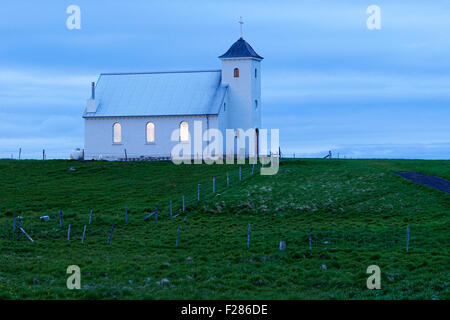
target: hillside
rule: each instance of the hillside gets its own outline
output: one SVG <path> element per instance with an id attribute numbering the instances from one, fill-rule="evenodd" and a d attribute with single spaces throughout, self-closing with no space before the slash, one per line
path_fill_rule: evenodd
<path id="1" fill-rule="evenodd" d="M 346 299 L 449 299 L 449 247 L 450 195 L 406 180 L 390 171 L 413 170 L 450 179 L 450 161 L 284 159 L 276 176 L 260 176 L 258 166 L 243 165 L 241 182 L 238 165 L 176 165 L 166 162 L 97 162 L 10 160 L 0 160 L 0 299 Z M 366 289 L 367 267 L 374 264 L 382 269 L 382 290 Z M 81 267 L 82 290 L 68 290 L 66 269 L 70 264 Z M 23 217 L 22 228 L 34 239 L 32 244 L 23 234 L 18 242 L 13 229 L 13 215 Z M 158 218 L 142 219 L 155 210 L 158 204 Z M 409 250 L 406 254 L 406 227 L 410 229 Z M 59 210 L 63 210 L 63 228 L 59 227 Z M 106 243 L 113 223 L 115 225 L 110 244 Z M 86 240 L 81 244 L 82 231 L 86 224 Z M 280 250 L 280 241 L 286 241 L 286 250 Z M 46 215 L 52 217 L 48 222 L 38 218 Z M 251 225 L 249 249 L 247 245 L 249 224 Z M 183 194 L 185 198 L 185 211 L 181 210 Z M 69 223 L 71 227 L 70 243 L 67 238 Z M 197 184 L 202 198 L 197 201 Z M 176 248 L 178 226 L 180 243 Z M 92 224 L 87 224 L 92 210 Z M 169 206 L 172 199 L 172 215 L 171 219 Z M 217 192 L 213 193 L 213 176 Z M 311 229 L 311 250 L 309 246 L 309 233 Z M 228 171 L 230 186 L 225 178 Z M 125 224 L 125 205 L 128 220 Z"/>

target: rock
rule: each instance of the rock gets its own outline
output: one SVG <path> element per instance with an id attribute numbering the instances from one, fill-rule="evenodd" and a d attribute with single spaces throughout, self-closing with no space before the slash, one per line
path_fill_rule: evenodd
<path id="1" fill-rule="evenodd" d="M 155 283 L 159 285 L 164 285 L 169 283 L 170 281 L 168 279 L 165 278 L 163 279 L 160 281 Z"/>

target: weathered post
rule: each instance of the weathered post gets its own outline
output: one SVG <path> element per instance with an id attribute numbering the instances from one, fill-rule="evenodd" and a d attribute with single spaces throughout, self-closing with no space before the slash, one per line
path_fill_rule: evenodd
<path id="1" fill-rule="evenodd" d="M 250 237 L 251 225 L 249 222 L 248 226 L 248 230 L 247 241 L 247 249 L 249 249 L 250 241 Z"/>
<path id="2" fill-rule="evenodd" d="M 179 236 L 180 226 L 178 226 L 177 231 L 176 246 L 177 247 L 178 247 L 179 241 Z"/>
<path id="3" fill-rule="evenodd" d="M 17 231 L 16 230 L 16 217 L 14 213 L 13 215 L 13 232 Z"/>
<path id="4" fill-rule="evenodd" d="M 81 242 L 84 243 L 86 230 L 86 225 L 84 225 L 83 234 L 82 233 L 82 238 Z"/>
<path id="5" fill-rule="evenodd" d="M 155 209 L 155 221 L 158 221 L 158 204 L 156 204 Z"/>
<path id="6" fill-rule="evenodd" d="M 407 233 L 406 246 L 406 250 L 407 254 L 409 250 L 409 245 L 410 233 L 410 229 L 408 225 L 407 227 Z"/>
<path id="7" fill-rule="evenodd" d="M 127 206 L 125 206 L 125 222 L 127 225 Z"/>
<path id="8" fill-rule="evenodd" d="M 71 228 L 71 224 L 69 224 L 68 227 L 67 238 L 67 242 L 70 242 L 70 236 Z"/>
<path id="9" fill-rule="evenodd" d="M 113 223 L 107 240 L 107 244 L 110 244 L 111 240 L 115 225 Z"/>
<path id="10" fill-rule="evenodd" d="M 185 209 L 185 197 L 183 194 L 182 199 L 182 210 L 184 213 Z"/>
<path id="11" fill-rule="evenodd" d="M 19 230 L 20 231 L 25 234 L 26 237 L 32 242 L 34 242 L 34 240 L 26 233 L 24 229 L 20 227 Z"/>
<path id="12" fill-rule="evenodd" d="M 93 210 L 90 211 L 89 226 L 91 224 L 92 220 Z"/>
<path id="13" fill-rule="evenodd" d="M 309 232 L 309 249 L 312 250 L 312 240 L 311 235 L 312 229 L 310 229 Z"/>
<path id="14" fill-rule="evenodd" d="M 61 229 L 63 225 L 63 212 L 61 209 L 59 212 L 59 219 L 60 217 L 59 221 L 60 227 Z"/>
<path id="15" fill-rule="evenodd" d="M 170 217 L 172 217 L 172 200 L 170 200 Z"/>
<path id="16" fill-rule="evenodd" d="M 20 240 L 21 230 L 22 229 L 21 226 L 22 217 L 20 216 L 18 216 L 18 223 L 17 236 L 17 240 Z"/>
<path id="17" fill-rule="evenodd" d="M 215 177 L 213 177 L 213 193 L 215 193 Z"/>
<path id="18" fill-rule="evenodd" d="M 197 192 L 198 190 L 197 194 L 198 192 L 198 198 L 197 196 L 199 202 L 200 200 L 200 184 L 198 184 L 198 188 Z"/>

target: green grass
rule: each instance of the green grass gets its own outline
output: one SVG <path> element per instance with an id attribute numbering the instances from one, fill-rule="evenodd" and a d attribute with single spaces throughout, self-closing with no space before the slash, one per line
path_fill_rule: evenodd
<path id="1" fill-rule="evenodd" d="M 238 165 L 175 165 L 165 162 L 100 162 L 0 160 L 0 299 L 449 299 L 449 229 L 450 195 L 406 180 L 394 174 L 391 170 L 412 170 L 450 178 L 450 161 L 382 160 L 282 160 L 279 173 L 274 176 L 253 175 L 249 164 L 243 167 L 243 180 L 239 182 Z M 366 289 L 367 267 L 373 263 L 381 267 L 381 290 Z M 82 290 L 68 290 L 66 268 L 74 264 L 80 266 Z M 23 235 L 19 242 L 12 230 L 12 214 L 24 216 L 23 227 L 36 242 L 31 243 Z M 64 226 L 60 230 L 57 218 L 44 222 L 38 218 L 43 215 L 56 216 L 61 208 L 64 212 Z M 87 238 L 83 245 L 80 240 L 83 227 L 88 221 L 91 208 L 94 212 L 92 225 L 87 226 Z M 159 221 L 141 219 L 153 210 L 159 204 Z M 405 253 L 406 226 L 411 228 L 410 251 Z M 112 224 L 116 225 L 111 244 L 107 245 L 106 240 Z M 169 218 L 169 200 L 173 200 L 173 214 L 181 214 L 174 219 Z M 175 247 L 177 226 L 181 226 L 180 247 Z M 246 248 L 248 223 L 251 227 L 250 249 Z M 71 243 L 66 242 L 68 223 L 72 226 Z M 217 196 L 212 193 L 212 176 L 216 178 Z M 181 211 L 181 197 L 186 195 L 186 212 Z M 279 241 L 287 241 L 286 251 L 279 251 Z M 200 202 L 196 201 L 198 183 L 202 184 Z M 312 251 L 308 244 L 308 231 L 312 228 Z M 124 221 L 124 205 L 128 206 L 128 225 Z M 226 187 L 226 171 L 230 174 L 230 187 Z M 160 284 L 161 279 L 169 279 L 168 283 Z"/>

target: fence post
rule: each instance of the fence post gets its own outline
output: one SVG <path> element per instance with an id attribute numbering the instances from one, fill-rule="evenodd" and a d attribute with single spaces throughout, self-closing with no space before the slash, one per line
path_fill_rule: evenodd
<path id="1" fill-rule="evenodd" d="M 127 206 L 125 206 L 125 222 L 127 225 Z"/>
<path id="2" fill-rule="evenodd" d="M 20 240 L 20 236 L 21 224 L 22 217 L 20 216 L 18 216 L 18 223 L 17 236 L 17 240 Z"/>
<path id="3" fill-rule="evenodd" d="M 253 163 L 252 168 L 251 174 L 253 175 L 254 174 L 254 170 L 255 164 L 254 165 Z"/>
<path id="4" fill-rule="evenodd" d="M 155 221 L 158 221 L 158 204 L 156 204 L 155 207 L 156 207 L 155 210 Z"/>
<path id="5" fill-rule="evenodd" d="M 81 242 L 84 243 L 85 236 L 86 230 L 86 225 L 84 225 L 83 234 L 82 233 L 82 238 Z"/>
<path id="6" fill-rule="evenodd" d="M 89 224 L 90 226 L 92 219 L 93 212 L 92 208 L 90 212 Z"/>
<path id="7" fill-rule="evenodd" d="M 311 235 L 312 229 L 310 229 L 309 232 L 309 249 L 312 250 L 312 240 Z"/>
<path id="8" fill-rule="evenodd" d="M 59 221 L 60 227 L 61 229 L 63 225 L 63 212 L 61 209 L 59 212 L 60 217 Z"/>
<path id="9" fill-rule="evenodd" d="M 213 193 L 215 193 L 215 177 L 213 177 Z"/>
<path id="10" fill-rule="evenodd" d="M 177 231 L 176 246 L 177 247 L 178 247 L 179 241 L 179 236 L 180 226 L 178 226 Z"/>
<path id="11" fill-rule="evenodd" d="M 184 213 L 185 209 L 185 197 L 183 194 L 182 199 L 182 210 Z"/>
<path id="12" fill-rule="evenodd" d="M 406 246 L 406 250 L 407 254 L 409 250 L 409 245 L 410 233 L 410 229 L 408 225 L 407 227 L 407 233 Z"/>
<path id="13" fill-rule="evenodd" d="M 249 249 L 250 241 L 250 237 L 251 225 L 249 222 L 248 226 L 248 230 L 247 241 L 247 249 Z"/>
<path id="14" fill-rule="evenodd" d="M 70 242 L 70 236 L 71 228 L 71 224 L 68 225 L 67 241 L 68 242 Z"/>
<path id="15" fill-rule="evenodd" d="M 111 239 L 114 229 L 115 225 L 113 223 L 110 231 L 109 236 L 107 240 L 107 244 L 110 244 Z"/>
<path id="16" fill-rule="evenodd" d="M 200 184 L 198 184 L 198 198 L 197 196 L 199 202 L 200 200 Z"/>
<path id="17" fill-rule="evenodd" d="M 16 230 L 16 217 L 14 213 L 13 215 L 13 232 L 17 231 Z"/>
<path id="18" fill-rule="evenodd" d="M 170 217 L 172 217 L 172 200 L 170 200 Z"/>
<path id="19" fill-rule="evenodd" d="M 242 169 L 241 171 L 242 167 L 239 167 L 239 180 L 243 179 L 242 178 Z"/>
<path id="20" fill-rule="evenodd" d="M 42 158 L 42 160 L 45 160 L 45 149 L 43 149 Z"/>

